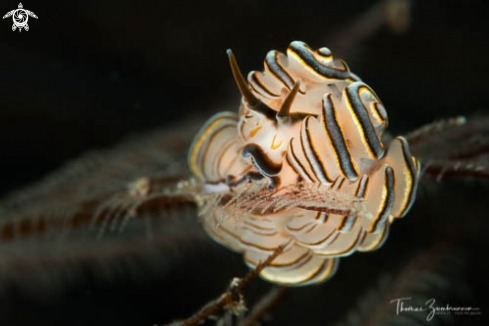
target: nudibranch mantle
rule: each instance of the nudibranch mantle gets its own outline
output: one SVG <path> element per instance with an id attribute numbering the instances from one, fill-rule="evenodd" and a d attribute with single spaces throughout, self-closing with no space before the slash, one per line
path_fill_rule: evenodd
<path id="1" fill-rule="evenodd" d="M 224 112 L 214 115 L 202 128 L 195 138 L 189 153 L 189 165 L 194 178 L 202 184 L 201 211 L 203 225 L 212 238 L 230 249 L 244 253 L 244 258 L 249 267 L 254 267 L 282 245 L 283 251 L 260 275 L 271 282 L 288 285 L 304 285 L 322 282 L 334 274 L 339 258 L 357 251 L 371 251 L 381 246 L 394 219 L 405 215 L 414 201 L 421 165 L 410 152 L 407 141 L 402 137 L 395 137 L 387 146 L 381 141 L 388 124 L 387 111 L 373 90 L 350 71 L 345 62 L 334 57 L 329 49 L 323 48 L 314 51 L 306 43 L 295 41 L 290 44 L 286 54 L 271 50 L 266 57 L 263 72 L 251 71 L 245 80 L 239 69 L 232 52 L 228 51 L 232 72 L 242 96 L 239 113 Z"/>

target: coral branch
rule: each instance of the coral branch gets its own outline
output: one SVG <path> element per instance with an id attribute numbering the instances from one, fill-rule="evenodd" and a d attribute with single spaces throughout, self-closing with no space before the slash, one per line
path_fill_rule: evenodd
<path id="1" fill-rule="evenodd" d="M 139 205 L 130 210 L 132 202 L 130 197 L 126 198 L 123 205 L 121 202 L 120 209 L 115 216 L 112 214 L 116 209 L 108 207 L 102 210 L 101 214 L 94 216 L 95 212 L 103 205 L 106 199 L 80 203 L 79 206 L 73 214 L 66 216 L 46 215 L 39 211 L 39 216 L 32 216 L 27 213 L 20 213 L 13 218 L 7 220 L 0 224 L 0 242 L 5 242 L 42 235 L 51 230 L 59 230 L 63 228 L 71 230 L 85 226 L 91 225 L 97 228 L 103 226 L 105 221 L 109 219 L 113 220 L 120 216 L 129 215 L 134 218 L 141 216 L 147 217 L 149 215 L 139 215 L 138 210 L 145 213 L 158 211 L 160 213 L 169 209 L 177 209 L 183 206 L 194 206 L 193 198 L 185 194 L 176 195 L 163 193 L 158 196 L 147 197 L 145 196 L 140 197 Z M 165 183 L 165 180 L 153 180 L 154 183 Z"/>
<path id="2" fill-rule="evenodd" d="M 409 133 L 406 137 L 410 144 L 412 152 L 421 161 L 423 168 L 423 174 L 424 178 L 435 178 L 437 181 L 444 177 L 467 176 L 481 178 L 489 178 L 489 117 L 487 116 L 469 118 L 459 117 L 440 121 L 424 126 L 413 132 Z"/>
<path id="3" fill-rule="evenodd" d="M 429 163 L 423 170 L 425 177 L 435 177 L 437 182 L 443 178 L 454 177 L 468 177 L 485 178 L 489 178 L 489 170 L 488 166 L 484 165 L 475 165 L 471 163 L 467 163 L 466 165 L 462 165 L 461 162 L 451 163 L 451 164 L 441 161 L 434 161 Z"/>
<path id="4" fill-rule="evenodd" d="M 436 136 L 442 132 L 448 131 L 451 129 L 464 125 L 467 121 L 465 117 L 459 116 L 460 117 L 446 119 L 437 121 L 423 126 L 410 133 L 405 136 L 411 146 L 412 146 L 421 141 L 425 141 L 431 137 Z"/>

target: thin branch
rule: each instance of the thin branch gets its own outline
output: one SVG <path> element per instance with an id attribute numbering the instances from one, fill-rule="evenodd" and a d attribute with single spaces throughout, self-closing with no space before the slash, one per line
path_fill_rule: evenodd
<path id="1" fill-rule="evenodd" d="M 190 317 L 182 321 L 173 322 L 167 325 L 169 326 L 193 326 L 213 315 L 220 310 L 230 306 L 239 301 L 241 294 L 245 287 L 249 285 L 254 279 L 256 279 L 263 269 L 270 265 L 275 258 L 283 252 L 283 247 L 279 246 L 264 262 L 259 264 L 256 268 L 252 270 L 242 279 L 233 279 L 228 290 L 215 299 L 211 301 L 200 309 L 200 310 Z"/>
<path id="2" fill-rule="evenodd" d="M 273 287 L 270 291 L 261 298 L 255 305 L 246 318 L 241 321 L 237 326 L 252 326 L 254 325 L 264 318 L 265 315 L 286 295 L 290 288 L 286 287 Z"/>

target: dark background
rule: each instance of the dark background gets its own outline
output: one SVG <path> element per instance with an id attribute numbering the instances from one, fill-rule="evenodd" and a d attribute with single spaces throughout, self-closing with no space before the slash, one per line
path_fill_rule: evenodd
<path id="1" fill-rule="evenodd" d="M 351 69 L 372 87 L 384 102 L 390 118 L 390 131 L 396 134 L 407 132 L 423 124 L 441 118 L 487 112 L 487 77 L 489 73 L 489 2 L 484 0 L 448 1 L 413 1 L 410 27 L 403 33 L 397 33 L 384 26 L 364 40 L 334 48 L 331 44 L 341 44 L 336 37 L 378 1 L 220 1 L 37 1 L 23 2 L 24 8 L 35 12 L 40 19 L 29 18 L 30 31 L 11 32 L 12 18 L 0 20 L 0 195 L 36 181 L 65 162 L 89 150 L 111 146 L 129 135 L 167 126 L 191 118 L 205 120 L 213 110 L 235 110 L 239 97 L 229 70 L 225 49 L 232 48 L 244 72 L 261 69 L 265 54 L 272 49 L 284 50 L 292 40 L 303 40 L 314 48 L 329 46 L 335 56 L 346 59 Z M 99 311 L 93 307 L 86 312 L 98 317 L 88 319 L 108 325 L 117 320 L 118 325 L 126 324 L 123 320 L 111 319 L 102 315 L 117 314 L 117 306 L 110 308 L 104 307 Z M 125 322 L 132 325 L 163 321 L 154 316 L 143 316 L 134 305 L 134 314 Z M 109 302 L 116 297 L 131 297 L 131 290 L 110 287 L 111 295 L 103 299 Z M 3 14 L 17 7 L 17 2 L 1 1 L 0 10 Z M 67 321 L 66 314 L 51 307 L 44 312 L 50 316 L 59 313 L 59 321 Z M 136 289 L 136 295 L 141 295 L 150 289 Z M 195 302 L 205 302 L 205 296 L 196 296 Z M 69 324 L 84 325 L 75 317 Z M 230 259 L 240 265 L 240 257 Z M 26 311 L 36 311 L 41 308 L 30 307 Z M 80 314 L 86 301 L 81 300 Z M 72 293 L 83 291 L 75 288 Z"/>
<path id="2" fill-rule="evenodd" d="M 0 100 L 1 193 L 29 183 L 68 160 L 88 150 L 114 144 L 126 135 L 167 125 L 171 122 L 192 116 L 206 118 L 211 110 L 234 109 L 239 97 L 228 67 L 225 49 L 233 48 L 244 72 L 261 69 L 265 54 L 272 49 L 284 51 L 292 40 L 303 40 L 315 48 L 328 45 L 341 32 L 377 1 L 311 1 L 300 3 L 287 1 L 92 1 L 26 2 L 23 7 L 36 13 L 40 19 L 29 19 L 31 29 L 27 32 L 11 32 L 12 18 L 0 21 Z M 485 1 L 417 1 L 413 3 L 411 25 L 406 33 L 399 35 L 384 27 L 364 41 L 332 51 L 336 56 L 346 59 L 352 70 L 373 87 L 387 107 L 392 133 L 405 132 L 432 120 L 487 109 L 486 91 L 489 66 L 489 4 Z M 17 7 L 17 3 L 5 1 L 0 8 L 5 13 Z"/>

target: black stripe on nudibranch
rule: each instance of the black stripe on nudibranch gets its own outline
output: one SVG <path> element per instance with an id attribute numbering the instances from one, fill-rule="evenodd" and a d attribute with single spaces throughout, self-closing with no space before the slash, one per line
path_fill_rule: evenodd
<path id="1" fill-rule="evenodd" d="M 370 228 L 369 232 L 374 232 L 377 228 L 379 222 L 383 221 L 388 218 L 392 208 L 394 201 L 395 192 L 394 188 L 395 184 L 395 178 L 394 173 L 392 168 L 387 166 L 385 169 L 384 186 L 385 195 L 382 201 L 381 206 L 379 210 L 373 219 Z"/>
<path id="2" fill-rule="evenodd" d="M 315 218 L 318 222 L 319 223 L 323 224 L 327 223 L 327 222 L 329 218 L 329 214 L 325 212 L 318 212 Z"/>
<path id="3" fill-rule="evenodd" d="M 356 179 L 358 175 L 357 169 L 352 160 L 352 158 L 339 123 L 337 118 L 337 114 L 331 94 L 326 94 L 323 99 L 323 108 L 322 123 L 331 140 L 338 165 L 344 176 L 351 180 Z"/>
<path id="4" fill-rule="evenodd" d="M 418 183 L 417 181 L 420 169 L 420 163 L 415 164 L 414 159 L 411 153 L 407 140 L 403 136 L 396 137 L 401 141 L 403 154 L 403 158 L 408 170 L 410 181 L 410 185 L 407 190 L 408 191 L 407 198 L 405 206 L 401 208 L 399 215 L 400 218 L 405 215 L 413 203 L 414 201 Z"/>
<path id="5" fill-rule="evenodd" d="M 381 103 L 377 102 L 375 104 L 374 102 L 373 108 L 378 116 L 382 119 L 382 121 L 386 123 L 388 122 L 387 119 L 388 119 L 387 114 L 384 107 L 383 107 Z M 388 126 L 384 127 L 387 128 L 387 127 Z"/>
<path id="6" fill-rule="evenodd" d="M 338 190 L 340 186 L 343 186 L 343 181 L 345 181 L 345 178 L 341 176 L 338 176 L 334 181 L 330 188 L 334 190 Z"/>
<path id="7" fill-rule="evenodd" d="M 259 145 L 253 143 L 253 144 L 246 145 L 242 151 L 242 156 L 245 158 L 251 157 L 253 159 L 254 165 L 262 174 L 268 177 L 275 176 L 281 171 L 282 165 L 273 163 L 267 156 L 263 150 Z"/>
<path id="8" fill-rule="evenodd" d="M 355 197 L 360 198 L 364 198 L 368 187 L 369 178 L 367 175 L 363 175 L 359 182 L 359 184 L 355 192 Z"/>
<path id="9" fill-rule="evenodd" d="M 274 93 L 257 77 L 257 73 L 258 72 L 254 71 L 250 73 L 248 78 L 249 84 L 256 92 L 261 94 L 267 97 L 280 97 L 280 95 Z"/>
<path id="10" fill-rule="evenodd" d="M 313 143 L 311 133 L 310 135 L 309 123 L 311 116 L 308 116 L 303 122 L 301 130 L 301 142 L 304 155 L 314 173 L 319 181 L 323 183 L 332 183 L 333 180 L 330 178 L 320 157 Z"/>
<path id="11" fill-rule="evenodd" d="M 287 157 L 291 166 L 300 174 L 303 179 L 305 179 L 310 182 L 313 182 L 313 179 L 306 169 L 297 157 L 293 145 L 293 139 L 295 138 L 292 138 L 289 143 L 289 149 Z"/>
<path id="12" fill-rule="evenodd" d="M 360 93 L 361 89 L 364 88 L 370 90 L 367 85 L 362 82 L 353 82 L 345 90 L 347 102 L 352 111 L 354 118 L 358 121 L 360 130 L 370 151 L 376 159 L 383 156 L 384 150 L 379 138 L 371 121 L 367 110 L 361 98 Z"/>
<path id="13" fill-rule="evenodd" d="M 280 52 L 273 50 L 268 52 L 265 61 L 265 66 L 271 73 L 274 76 L 285 85 L 288 89 L 292 89 L 295 83 L 293 79 L 280 63 L 278 59 Z"/>
<path id="14" fill-rule="evenodd" d="M 350 77 L 350 73 L 348 68 L 345 63 L 341 61 L 343 65 L 343 68 L 338 68 L 324 65 L 324 64 L 319 62 L 315 57 L 313 53 L 305 43 L 298 41 L 293 41 L 289 46 L 289 51 L 299 58 L 302 63 L 308 67 L 321 76 L 328 78 L 341 79 L 346 79 Z"/>
<path id="15" fill-rule="evenodd" d="M 350 215 L 351 216 L 343 216 L 337 228 L 339 230 L 343 232 L 353 229 L 358 221 L 358 217 Z M 367 190 L 368 184 L 369 179 L 367 175 L 363 175 L 359 182 L 355 191 L 355 197 L 358 198 L 364 198 Z M 352 223 L 347 223 L 350 222 Z M 344 226 L 346 225 L 347 227 Z"/>

